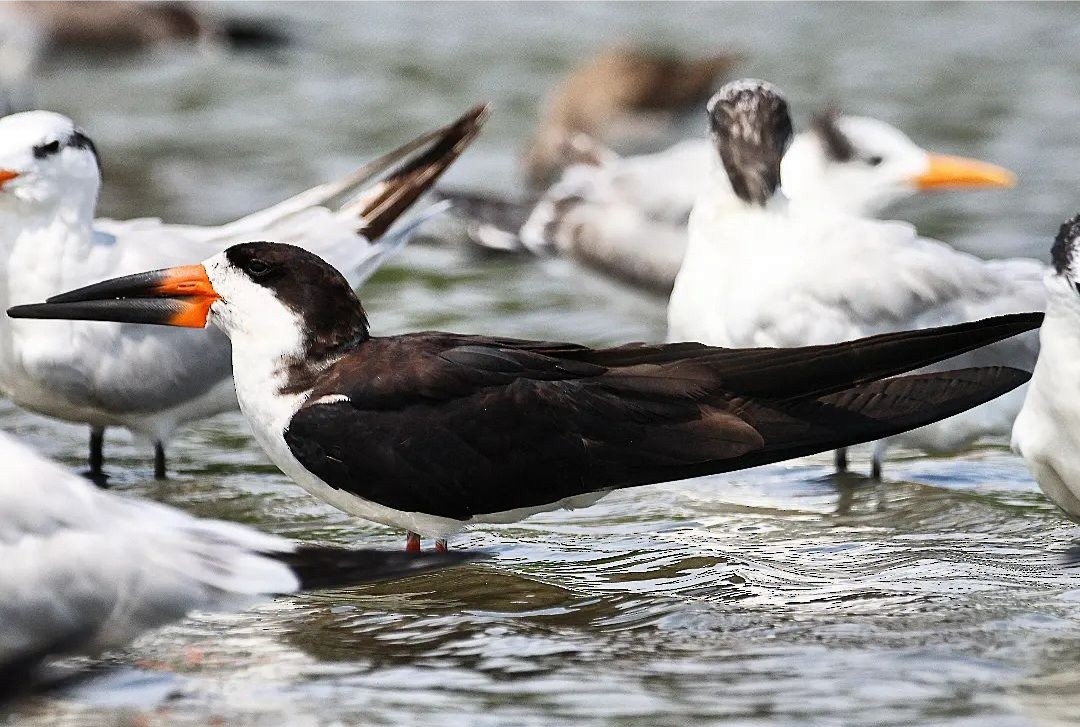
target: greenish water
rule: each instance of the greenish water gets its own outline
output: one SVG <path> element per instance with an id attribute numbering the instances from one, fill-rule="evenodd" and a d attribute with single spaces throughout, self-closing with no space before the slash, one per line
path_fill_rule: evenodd
<path id="1" fill-rule="evenodd" d="M 950 458 L 898 457 L 881 488 L 857 477 L 832 478 L 827 456 L 718 477 L 616 493 L 588 510 L 540 515 L 515 525 L 470 531 L 451 545 L 493 549 L 494 563 L 377 587 L 283 599 L 235 616 L 201 615 L 149 636 L 108 660 L 115 668 L 58 699 L 26 705 L 9 724 L 435 725 L 974 724 L 1067 724 L 1080 716 L 1080 533 L 1042 498 L 1022 463 L 1001 447 Z M 35 88 L 40 104 L 75 116 L 98 142 L 106 167 L 102 214 L 198 222 L 224 221 L 331 177 L 486 98 L 497 110 L 479 142 L 450 174 L 452 184 L 505 191 L 517 184 L 516 156 L 534 121 L 537 100 L 559 72 L 606 40 L 626 36 L 693 53 L 735 47 L 748 56 L 742 72 L 769 78 L 785 89 L 800 117 L 828 99 L 897 124 L 925 146 L 989 159 L 1017 170 L 1021 184 L 1010 192 L 942 196 L 911 202 L 896 213 L 969 248 L 1045 256 L 1055 227 L 1076 209 L 1080 106 L 1080 5 L 539 4 L 273 5 L 222 9 L 287 19 L 301 45 L 276 57 L 197 57 L 178 51 L 104 64 L 49 64 Z M 415 248 L 369 284 L 362 293 L 377 333 L 437 328 L 604 343 L 660 338 L 664 332 L 664 302 L 591 277 L 562 261 L 479 260 L 451 250 Z M 353 519 L 310 498 L 268 463 L 237 414 L 186 429 L 171 450 L 176 476 L 162 485 L 151 480 L 148 450 L 117 432 L 107 451 L 116 489 L 290 536 L 333 543 L 401 547 L 401 534 Z M 2 406 L 0 424 L 74 468 L 83 466 L 86 432 Z M 869 470 L 864 451 L 854 469 Z"/>

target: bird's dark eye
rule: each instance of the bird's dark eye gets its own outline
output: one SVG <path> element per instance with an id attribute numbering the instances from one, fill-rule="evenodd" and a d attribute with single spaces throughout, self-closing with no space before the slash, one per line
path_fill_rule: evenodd
<path id="1" fill-rule="evenodd" d="M 258 259 L 253 259 L 246 264 L 245 270 L 252 278 L 261 278 L 268 274 L 271 270 L 271 266 L 267 263 Z"/>
<path id="2" fill-rule="evenodd" d="M 884 162 L 883 157 L 875 155 L 867 158 L 866 163 L 870 166 L 874 167 L 878 166 Z"/>
<path id="3" fill-rule="evenodd" d="M 50 142 L 33 147 L 33 154 L 35 158 L 40 159 L 58 153 L 60 149 L 60 143 L 57 139 Z"/>

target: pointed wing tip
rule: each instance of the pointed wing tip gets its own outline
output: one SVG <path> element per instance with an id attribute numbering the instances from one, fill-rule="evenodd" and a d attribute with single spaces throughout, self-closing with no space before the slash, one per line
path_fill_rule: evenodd
<path id="1" fill-rule="evenodd" d="M 493 109 L 492 102 L 484 101 L 476 104 L 472 107 L 461 117 L 461 121 L 469 121 L 478 126 L 482 126 L 491 115 Z"/>
<path id="2" fill-rule="evenodd" d="M 416 155 L 400 164 L 379 182 L 357 196 L 353 203 L 361 222 L 358 232 L 373 242 L 381 237 L 421 195 L 428 191 L 442 175 L 474 141 L 491 113 L 490 104 L 484 103 L 475 106 L 454 122 L 421 138 L 426 139 L 427 146 L 422 152 L 412 148 Z"/>
<path id="3" fill-rule="evenodd" d="M 22 318 L 31 319 L 37 319 L 46 318 L 46 309 L 49 308 L 48 304 L 28 304 L 14 306 L 7 309 L 6 313 L 9 318 L 22 319 Z"/>
<path id="4" fill-rule="evenodd" d="M 1033 372 L 1023 369 L 1001 366 L 1003 367 L 995 367 L 998 372 L 998 377 L 1002 383 L 1010 387 L 1004 391 L 1010 391 L 1026 383 L 1031 379 Z"/>
<path id="5" fill-rule="evenodd" d="M 440 552 L 408 553 L 401 551 L 366 549 L 351 549 L 329 546 L 301 545 L 294 552 L 273 554 L 274 558 L 288 565 L 299 579 L 301 591 L 342 588 L 402 579 L 484 560 L 491 557 L 491 552 L 483 550 L 464 550 Z"/>

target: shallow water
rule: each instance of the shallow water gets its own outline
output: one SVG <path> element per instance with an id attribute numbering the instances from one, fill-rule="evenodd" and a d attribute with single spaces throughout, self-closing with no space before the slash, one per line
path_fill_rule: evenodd
<path id="1" fill-rule="evenodd" d="M 26 705 L 9 724 L 438 724 L 442 725 L 759 724 L 1047 724 L 1071 722 L 1080 710 L 1080 533 L 1043 499 L 1018 458 L 992 446 L 949 459 L 898 456 L 883 487 L 855 477 L 833 478 L 826 456 L 734 474 L 613 494 L 591 509 L 537 516 L 518 524 L 468 532 L 452 545 L 491 548 L 495 562 L 380 586 L 280 600 L 239 615 L 197 617 L 147 637 L 108 660 L 112 668 L 59 698 Z M 558 72 L 597 44 L 622 35 L 689 52 L 736 46 L 748 56 L 742 71 L 778 82 L 801 115 L 827 99 L 898 124 L 925 146 L 994 160 L 1018 171 L 1021 186 L 1010 192 L 940 196 L 907 204 L 896 213 L 967 247 L 1044 257 L 1057 224 L 1076 209 L 1079 8 L 1067 5 L 485 5 L 241 6 L 227 10 L 287 18 L 301 46 L 275 57 L 195 57 L 179 51 L 108 64 L 48 65 L 35 91 L 41 104 L 76 116 L 100 145 L 107 173 L 101 211 L 119 217 L 153 214 L 175 221 L 220 222 L 310 186 L 487 98 L 497 110 L 480 141 L 451 173 L 451 183 L 505 190 L 517 183 L 516 154 L 534 119 L 536 100 Z M 664 304 L 556 261 L 533 264 L 416 247 L 362 291 L 377 332 L 438 328 L 607 343 L 663 337 Z M 175 477 L 163 485 L 150 480 L 148 450 L 119 433 L 110 434 L 107 454 L 115 489 L 307 540 L 400 548 L 401 534 L 348 517 L 311 499 L 266 461 L 237 414 L 186 429 L 170 449 Z M 86 432 L 1 406 L 0 424 L 76 469 L 83 466 Z"/>

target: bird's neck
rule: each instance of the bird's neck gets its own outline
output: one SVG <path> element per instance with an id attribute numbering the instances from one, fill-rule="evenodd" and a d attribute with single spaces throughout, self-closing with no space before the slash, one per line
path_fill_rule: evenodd
<path id="1" fill-rule="evenodd" d="M 1044 492 L 1057 504 L 1075 517 L 1080 516 L 1080 471 L 1071 455 L 1080 449 L 1080 306 L 1066 296 L 1077 296 L 1067 281 L 1051 275 L 1047 281 L 1049 295 L 1045 318 L 1040 330 L 1040 351 L 1022 408 L 1014 424 L 1012 436 L 1012 447 L 1024 457 Z"/>
<path id="2" fill-rule="evenodd" d="M 29 205 L 10 200 L 0 206 L 0 262 L 7 288 L 8 300 L 2 302 L 7 305 L 36 302 L 86 282 L 83 276 L 93 240 L 94 199 L 71 198 L 52 205 Z"/>
<path id="3" fill-rule="evenodd" d="M 756 228 L 755 220 L 771 219 L 784 213 L 787 208 L 787 200 L 779 193 L 774 194 L 765 205 L 761 205 L 745 201 L 737 197 L 722 166 L 718 162 L 710 172 L 696 199 L 688 223 L 689 244 L 688 255 L 694 250 L 714 250 L 719 246 L 725 247 L 743 242 L 752 228 Z"/>
<path id="4" fill-rule="evenodd" d="M 1055 412 L 1054 419 L 1059 421 L 1068 420 L 1073 426 L 1069 427 L 1080 440 L 1080 305 L 1064 297 L 1077 295 L 1074 290 L 1068 290 L 1068 282 L 1051 275 L 1050 287 L 1044 321 L 1040 330 L 1040 345 L 1038 358 L 1034 368 L 1025 405 Z M 1052 286 L 1058 286 L 1065 289 L 1055 291 Z"/>
<path id="5" fill-rule="evenodd" d="M 234 381 L 240 407 L 256 432 L 257 438 L 264 447 L 273 445 L 287 426 L 293 415 L 309 397 L 320 376 L 349 350 L 353 350 L 367 338 L 366 327 L 352 341 L 340 340 L 333 346 L 310 333 L 300 317 L 283 306 L 268 306 L 257 319 L 250 319 L 245 325 L 228 327 L 228 334 L 232 342 Z"/>

